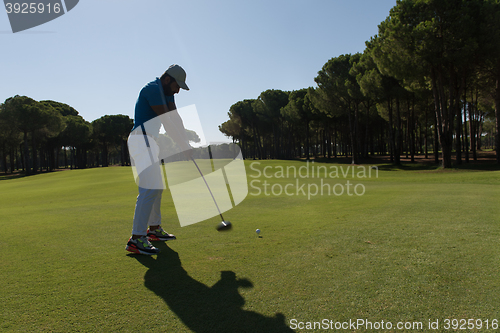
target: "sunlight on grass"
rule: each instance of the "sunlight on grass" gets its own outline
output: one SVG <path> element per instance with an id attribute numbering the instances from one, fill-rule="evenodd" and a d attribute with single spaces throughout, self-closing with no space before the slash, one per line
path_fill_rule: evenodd
<path id="1" fill-rule="evenodd" d="M 154 331 L 191 332 L 205 322 L 207 331 L 217 331 L 224 323 L 230 331 L 239 332 L 246 323 L 257 318 L 261 326 L 284 332 L 291 319 L 317 321 L 327 318 L 340 321 L 359 318 L 397 322 L 449 318 L 499 318 L 500 288 L 498 263 L 500 259 L 500 171 L 472 171 L 434 172 L 430 170 L 379 170 L 378 177 L 369 178 L 320 176 L 299 179 L 306 193 L 310 184 L 363 184 L 364 195 L 308 195 L 295 189 L 297 178 L 264 177 L 263 170 L 277 170 L 277 166 L 300 168 L 304 162 L 282 161 L 246 161 L 248 180 L 257 180 L 242 203 L 223 215 L 235 225 L 231 233 L 216 233 L 217 217 L 181 229 L 176 216 L 169 191 L 165 191 L 162 206 L 164 227 L 179 238 L 162 246 L 162 253 L 155 258 L 129 256 L 124 248 L 132 227 L 132 219 L 137 191 L 130 168 L 118 167 L 58 172 L 0 182 L 0 277 L 3 283 L 0 289 L 0 331 L 109 331 L 134 332 L 147 327 Z M 287 193 L 265 195 L 263 181 L 276 190 L 290 184 Z M 210 309 L 223 306 L 235 317 L 231 321 Z M 254 232 L 261 228 L 260 237 Z"/>

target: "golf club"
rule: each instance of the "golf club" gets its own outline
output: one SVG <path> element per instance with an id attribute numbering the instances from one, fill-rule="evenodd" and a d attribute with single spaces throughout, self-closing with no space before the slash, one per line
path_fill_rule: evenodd
<path id="1" fill-rule="evenodd" d="M 217 231 L 226 231 L 231 230 L 232 226 L 231 222 L 227 221 L 225 221 L 213 194 L 203 174 L 198 165 L 192 156 L 191 155 L 191 160 L 192 160 L 204 181 L 206 185 L 218 211 L 222 221 L 216 226 Z M 164 104 L 164 109 L 166 113 L 170 111 L 167 106 L 167 104 L 165 98 L 163 94 L 163 91 L 160 84 L 159 88 L 160 92 L 160 95 Z M 175 128 L 175 129 L 179 135 L 177 128 Z"/>
<path id="2" fill-rule="evenodd" d="M 225 221 L 220 210 L 211 190 L 202 172 L 198 166 L 195 160 L 191 156 L 191 160 L 192 160 L 203 179 L 211 195 L 216 207 L 218 211 L 222 221 L 217 225 L 216 229 L 219 231 L 225 231 L 229 230 L 233 227 L 232 226 L 231 222 L 227 221 Z"/>

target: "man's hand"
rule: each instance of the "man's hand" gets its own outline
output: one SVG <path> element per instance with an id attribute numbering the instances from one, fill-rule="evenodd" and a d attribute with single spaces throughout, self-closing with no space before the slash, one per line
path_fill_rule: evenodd
<path id="1" fill-rule="evenodd" d="M 192 148 L 189 144 L 189 141 L 186 134 L 186 130 L 183 123 L 181 118 L 178 113 L 176 109 L 167 112 L 166 109 L 167 109 L 165 105 L 151 107 L 157 113 L 164 128 L 168 135 L 180 149 L 185 151 L 192 150 Z M 162 108 L 165 111 L 161 114 L 159 113 Z M 190 154 L 192 157 L 192 151 Z"/>

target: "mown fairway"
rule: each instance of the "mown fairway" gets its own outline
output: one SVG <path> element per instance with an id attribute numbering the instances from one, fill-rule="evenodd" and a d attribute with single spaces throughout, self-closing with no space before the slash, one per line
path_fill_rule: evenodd
<path id="1" fill-rule="evenodd" d="M 66 171 L 0 181 L 0 332 L 138 332 L 287 332 L 291 322 L 318 322 L 324 319 L 341 322 L 363 319 L 373 322 L 422 322 L 426 332 L 429 320 L 439 320 L 439 331 L 444 331 L 444 319 L 467 319 L 500 320 L 500 171 L 450 170 L 425 169 L 403 170 L 380 167 L 377 177 L 361 178 L 358 171 L 332 178 L 331 169 L 308 178 L 279 177 L 280 167 L 298 169 L 308 164 L 298 161 L 246 161 L 248 179 L 253 182 L 245 201 L 223 215 L 235 225 L 231 233 L 217 233 L 214 228 L 219 217 L 183 228 L 179 226 L 169 192 L 165 190 L 163 203 L 164 227 L 179 238 L 160 247 L 162 251 L 156 258 L 128 255 L 124 248 L 132 227 L 132 218 L 137 191 L 130 168 L 120 167 Z M 364 195 L 307 195 L 309 189 L 328 183 L 338 191 L 347 183 L 364 185 Z M 305 195 L 295 187 L 304 184 Z M 258 227 L 262 230 L 259 238 L 255 232 Z M 329 168 L 335 165 L 314 163 Z M 314 331 L 296 328 L 296 332 Z M 264 180 L 268 187 L 265 195 Z"/>

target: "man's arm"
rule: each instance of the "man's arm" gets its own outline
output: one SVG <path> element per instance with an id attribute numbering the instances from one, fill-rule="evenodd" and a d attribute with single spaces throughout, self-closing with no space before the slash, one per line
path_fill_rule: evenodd
<path id="1" fill-rule="evenodd" d="M 174 103 L 168 101 L 168 107 L 164 105 L 160 105 L 150 106 L 153 110 L 159 117 L 163 125 L 166 132 L 183 151 L 191 150 L 192 148 L 189 144 L 188 139 L 186 135 L 186 130 L 183 124 L 183 122 L 177 111 Z"/>
<path id="2" fill-rule="evenodd" d="M 168 106 L 166 108 L 165 105 L 157 105 L 151 106 L 151 107 L 156 114 L 160 116 L 161 115 L 170 111 L 176 110 L 176 106 L 175 103 L 171 102 L 168 102 Z"/>

